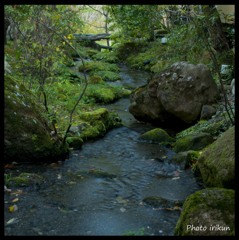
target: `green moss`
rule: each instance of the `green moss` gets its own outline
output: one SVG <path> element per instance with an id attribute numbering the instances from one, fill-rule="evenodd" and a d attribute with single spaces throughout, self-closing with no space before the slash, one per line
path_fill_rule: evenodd
<path id="1" fill-rule="evenodd" d="M 216 188 L 210 189 L 204 189 L 196 192 L 188 197 L 185 201 L 183 205 L 183 210 L 177 223 L 175 230 L 175 235 L 178 236 L 205 235 L 203 236 L 218 235 L 225 235 L 230 236 L 234 235 L 235 228 L 234 224 L 235 204 L 235 193 L 233 190 Z M 221 226 L 225 226 L 230 227 L 230 231 L 210 231 L 210 226 L 218 224 Z M 207 227 L 207 231 L 190 231 L 186 229 L 188 225 L 200 226 L 202 225 Z"/>
<path id="2" fill-rule="evenodd" d="M 206 148 L 198 160 L 198 167 L 202 177 L 204 183 L 208 186 L 214 187 L 218 187 L 235 188 L 235 127 L 232 127 L 224 133 L 213 143 Z"/>
<path id="3" fill-rule="evenodd" d="M 209 133 L 211 136 L 216 137 L 227 129 L 226 124 L 225 118 L 218 118 L 214 120 L 208 120 L 210 121 L 204 120 L 200 120 L 199 122 L 192 126 L 180 132 L 176 135 L 176 139 L 178 139 L 185 136 L 193 134 L 197 134 L 202 132 Z"/>
<path id="4" fill-rule="evenodd" d="M 94 91 L 89 94 L 88 93 L 88 97 L 93 98 L 96 103 L 109 103 L 113 102 L 116 98 L 114 91 L 112 89 L 108 88 L 100 89 L 102 88 L 95 88 Z"/>
<path id="5" fill-rule="evenodd" d="M 94 126 L 91 126 L 85 129 L 80 135 L 83 140 L 86 141 L 93 139 L 97 139 L 96 138 L 104 136 L 106 132 L 106 128 L 103 122 L 99 121 L 94 123 Z"/>
<path id="6" fill-rule="evenodd" d="M 101 51 L 103 52 L 99 52 L 92 56 L 93 59 L 96 60 L 100 61 L 103 60 L 105 62 L 113 63 L 117 63 L 119 60 L 114 51 Z"/>
<path id="7" fill-rule="evenodd" d="M 81 138 L 85 141 L 92 139 L 94 139 L 105 135 L 105 134 L 108 130 L 121 125 L 121 121 L 117 114 L 113 113 L 109 113 L 109 111 L 105 108 L 100 108 L 96 110 L 89 112 L 85 112 L 80 114 L 80 118 L 84 121 L 88 123 L 88 124 L 82 131 L 80 135 Z"/>
<path id="8" fill-rule="evenodd" d="M 28 186 L 41 184 L 44 180 L 43 177 L 39 176 L 38 174 L 32 173 L 21 173 L 20 175 L 16 177 L 12 177 L 9 181 L 9 186 L 20 187 L 26 187 Z"/>
<path id="9" fill-rule="evenodd" d="M 204 133 L 200 133 L 198 134 L 194 134 L 188 135 L 177 140 L 176 141 L 173 147 L 173 150 L 176 152 L 181 152 L 191 150 L 200 150 L 207 146 L 208 145 L 213 142 L 213 139 L 210 134 Z"/>
<path id="10" fill-rule="evenodd" d="M 121 87 L 115 87 L 105 84 L 92 84 L 94 85 L 89 85 L 83 98 L 85 102 L 97 103 L 101 103 L 106 104 L 113 102 L 118 99 L 122 97 L 127 96 L 132 92 Z"/>
<path id="11" fill-rule="evenodd" d="M 8 76 L 5 80 L 5 104 L 4 115 L 5 127 L 4 132 L 5 136 L 5 146 L 4 161 L 9 162 L 16 161 L 21 162 L 54 161 L 58 158 L 66 156 L 68 152 L 67 147 L 61 145 L 60 141 L 52 139 L 50 135 L 51 130 L 47 115 L 42 105 L 38 103 L 36 97 L 22 85 L 12 78 Z"/>
<path id="12" fill-rule="evenodd" d="M 173 141 L 174 143 L 174 139 L 168 135 L 168 134 L 165 130 L 158 128 L 154 129 L 153 129 L 145 133 L 140 136 L 140 139 L 149 141 L 154 142 L 161 143 L 163 145 L 170 145 Z"/>
<path id="13" fill-rule="evenodd" d="M 183 164 L 183 166 L 185 169 L 189 167 L 194 167 L 194 164 L 196 164 L 198 159 L 200 155 L 199 151 L 196 151 L 191 150 L 184 152 L 180 152 L 173 156 L 171 160 L 171 161 L 176 163 L 179 164 Z"/>
<path id="14" fill-rule="evenodd" d="M 84 120 L 86 120 L 86 121 L 91 123 L 97 121 L 95 120 L 99 120 L 106 119 L 109 115 L 109 113 L 107 109 L 105 108 L 101 108 L 97 109 L 93 111 L 89 112 L 85 112 L 81 114 L 80 113 L 80 118 Z"/>
<path id="15" fill-rule="evenodd" d="M 103 78 L 97 75 L 93 75 L 89 77 L 89 83 L 92 84 L 97 84 L 102 83 L 105 81 L 102 79 Z"/>
<path id="16" fill-rule="evenodd" d="M 68 137 L 67 136 L 66 141 L 69 146 L 70 147 L 74 149 L 80 149 L 83 143 L 83 139 L 80 137 Z"/>
<path id="17" fill-rule="evenodd" d="M 108 71 L 104 70 L 106 71 L 93 71 L 89 74 L 92 76 L 97 76 L 101 77 L 104 81 L 112 81 L 110 82 L 116 81 L 121 79 L 119 73 L 117 73 L 112 71 Z"/>

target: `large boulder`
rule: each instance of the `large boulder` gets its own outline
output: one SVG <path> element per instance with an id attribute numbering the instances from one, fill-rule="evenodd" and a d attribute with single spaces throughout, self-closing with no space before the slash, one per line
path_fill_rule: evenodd
<path id="1" fill-rule="evenodd" d="M 175 236 L 235 236 L 235 191 L 230 189 L 216 188 L 211 189 L 206 189 L 200 190 L 190 195 L 185 201 L 183 205 L 183 209 L 176 225 L 175 232 Z"/>
<path id="2" fill-rule="evenodd" d="M 212 187 L 216 187 L 235 188 L 235 127 L 231 127 L 225 132 L 214 142 L 206 148 L 200 156 L 198 160 L 197 167 L 199 170 L 203 181 L 207 186 Z"/>
<path id="3" fill-rule="evenodd" d="M 161 125 L 166 123 L 175 124 L 175 121 L 178 125 L 181 122 L 189 124 L 195 123 L 200 118 L 201 110 L 204 105 L 211 105 L 217 101 L 219 95 L 217 86 L 212 77 L 209 69 L 205 65 L 201 64 L 196 65 L 185 62 L 177 62 L 158 74 L 154 75 L 148 84 L 137 89 L 131 94 L 131 104 L 129 108 L 129 112 L 134 115 L 135 118 L 139 120 L 152 122 Z"/>
<path id="4" fill-rule="evenodd" d="M 38 104 L 35 97 L 22 85 L 18 83 L 12 78 L 9 76 L 5 75 L 4 84 L 4 101 L 5 105 L 4 114 L 4 162 L 53 162 L 65 158 L 68 153 L 68 146 L 66 145 L 62 146 L 60 141 L 51 136 L 51 132 L 52 130 L 44 112 L 42 105 Z"/>

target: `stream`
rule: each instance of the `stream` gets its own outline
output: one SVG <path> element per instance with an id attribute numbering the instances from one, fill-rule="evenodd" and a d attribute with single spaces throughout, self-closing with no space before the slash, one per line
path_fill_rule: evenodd
<path id="1" fill-rule="evenodd" d="M 44 182 L 33 187 L 21 188 L 22 192 L 18 196 L 19 200 L 17 204 L 18 210 L 12 213 L 6 210 L 9 204 L 5 204 L 5 235 L 14 235 L 35 236 L 39 235 L 50 236 L 96 236 L 109 235 L 113 236 L 140 235 L 173 236 L 175 227 L 180 214 L 181 205 L 176 207 L 171 203 L 178 202 L 183 202 L 187 196 L 201 188 L 191 170 L 192 169 L 182 170 L 178 165 L 170 163 L 170 159 L 175 153 L 168 148 L 155 144 L 139 141 L 139 135 L 155 127 L 150 124 L 139 122 L 128 112 L 129 98 L 122 98 L 114 103 L 102 106 L 118 113 L 124 125 L 109 131 L 103 138 L 83 144 L 82 149 L 72 151 L 68 159 L 57 164 L 19 165 L 18 171 L 38 173 L 44 177 Z M 119 84 L 131 89 L 147 83 L 148 73 L 130 69 L 120 64 L 122 80 L 110 84 Z M 166 205 L 149 204 L 145 199 L 152 197 L 161 197 Z M 15 196 L 5 193 L 5 202 L 10 203 Z M 99 169 L 108 174 L 105 176 L 90 173 Z M 159 176 L 159 172 L 164 173 L 165 177 Z"/>

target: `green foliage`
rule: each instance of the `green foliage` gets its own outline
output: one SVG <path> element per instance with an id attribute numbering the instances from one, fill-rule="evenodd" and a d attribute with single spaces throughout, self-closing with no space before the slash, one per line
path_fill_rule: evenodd
<path id="1" fill-rule="evenodd" d="M 4 173 L 4 183 L 6 187 L 9 187 L 10 182 L 12 178 L 12 174 L 10 173 Z"/>
<path id="2" fill-rule="evenodd" d="M 118 73 L 111 71 L 94 71 L 90 73 L 91 77 L 93 76 L 98 77 L 99 77 L 105 81 L 112 81 L 110 82 L 116 81 L 121 79 L 119 73 Z"/>
<path id="3" fill-rule="evenodd" d="M 214 120 L 208 120 L 210 121 L 204 120 L 200 120 L 199 122 L 192 126 L 180 132 L 176 135 L 176 139 L 177 139 L 193 134 L 198 134 L 203 132 L 205 133 L 209 133 L 211 136 L 216 137 L 226 130 L 228 129 L 228 127 L 227 120 L 222 116 L 223 117 L 218 117 Z"/>
<path id="4" fill-rule="evenodd" d="M 12 58 L 15 74 L 18 75 L 25 80 L 25 76 L 31 77 L 35 82 L 31 81 L 28 86 L 31 86 L 34 82 L 42 86 L 49 80 L 56 77 L 61 72 L 64 65 L 73 65 L 65 53 L 66 41 L 73 43 L 72 31 L 82 25 L 82 23 L 75 13 L 73 9 L 68 6 L 58 5 L 14 5 L 15 7 L 10 6 L 5 6 L 5 16 L 13 22 L 15 23 L 16 32 L 13 46 L 15 55 Z M 65 41 L 62 40 L 64 37 Z"/>
<path id="5" fill-rule="evenodd" d="M 132 41 L 132 39 L 139 38 L 146 38 L 146 39 L 151 37 L 153 32 L 153 28 L 158 25 L 162 25 L 161 22 L 162 17 L 158 9 L 158 5 L 109 5 L 108 9 L 111 15 L 111 23 L 116 23 L 122 34 L 121 36 L 123 39 Z M 116 26 L 112 25 L 112 28 Z"/>
<path id="6" fill-rule="evenodd" d="M 119 60 L 117 56 L 115 51 L 101 51 L 103 52 L 98 52 L 94 55 L 92 57 L 93 60 L 101 61 L 101 60 L 105 62 L 112 63 L 117 63 Z"/>

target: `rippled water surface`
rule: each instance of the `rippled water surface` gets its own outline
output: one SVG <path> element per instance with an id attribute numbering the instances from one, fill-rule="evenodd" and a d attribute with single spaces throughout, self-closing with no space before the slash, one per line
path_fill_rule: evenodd
<path id="1" fill-rule="evenodd" d="M 81 150 L 73 151 L 68 159 L 63 164 L 53 165 L 22 166 L 23 172 L 39 172 L 44 178 L 45 182 L 35 188 L 23 189 L 23 193 L 19 194 L 18 209 L 15 213 L 9 213 L 5 206 L 5 235 L 12 235 L 95 235 L 164 235 L 168 236 L 172 235 L 180 213 L 180 208 L 170 208 L 149 205 L 143 199 L 150 197 L 161 197 L 169 201 L 183 201 L 187 196 L 196 191 L 199 187 L 191 170 L 180 169 L 177 165 L 171 164 L 169 160 L 175 153 L 168 149 L 157 144 L 147 143 L 139 141 L 140 134 L 154 127 L 150 125 L 137 122 L 128 112 L 129 98 L 124 98 L 113 104 L 106 106 L 111 110 L 117 112 L 123 120 L 124 126 L 112 130 L 104 137 L 96 141 L 84 144 Z M 139 86 L 147 82 L 147 73 L 129 70 L 122 66 L 121 76 L 124 82 L 113 83 L 131 87 Z M 10 201 L 14 198 L 7 194 L 4 201 Z M 158 172 L 163 172 L 168 177 L 159 177 Z M 107 174 L 95 174 L 99 171 Z M 6 223 L 13 218 L 12 222 Z"/>

